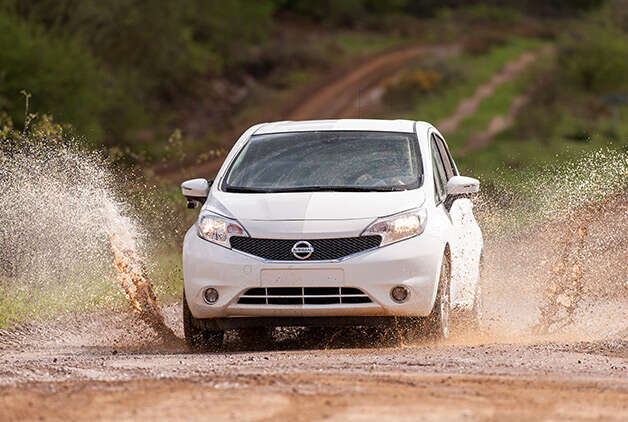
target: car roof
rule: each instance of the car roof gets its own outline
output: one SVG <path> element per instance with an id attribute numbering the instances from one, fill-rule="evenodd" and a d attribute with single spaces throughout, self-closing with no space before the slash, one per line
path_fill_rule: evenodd
<path id="1" fill-rule="evenodd" d="M 295 132 L 320 131 L 376 131 L 393 132 L 414 133 L 415 123 L 425 125 L 425 122 L 417 122 L 409 120 L 390 120 L 368 119 L 340 119 L 336 120 L 320 120 L 298 121 L 283 121 L 267 123 L 262 124 L 253 134 L 265 134 Z"/>

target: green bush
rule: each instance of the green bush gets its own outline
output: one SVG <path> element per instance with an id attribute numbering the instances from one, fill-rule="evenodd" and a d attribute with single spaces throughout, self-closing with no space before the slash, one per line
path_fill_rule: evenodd
<path id="1" fill-rule="evenodd" d="M 517 24 L 521 20 L 522 16 L 521 12 L 511 7 L 502 5 L 496 6 L 488 4 L 480 3 L 461 10 L 460 17 L 465 20 L 478 24 L 496 24 L 508 26 Z"/>
<path id="2" fill-rule="evenodd" d="M 419 68 L 402 72 L 397 79 L 387 84 L 383 97 L 384 102 L 391 107 L 399 109 L 406 109 L 414 107 L 416 103 L 426 96 L 433 93 L 442 87 L 444 77 L 440 72 L 430 69 Z"/>

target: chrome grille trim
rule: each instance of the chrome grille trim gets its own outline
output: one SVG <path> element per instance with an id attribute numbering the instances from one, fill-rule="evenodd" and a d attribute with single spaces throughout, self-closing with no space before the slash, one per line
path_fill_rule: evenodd
<path id="1" fill-rule="evenodd" d="M 372 301 L 362 290 L 351 287 L 263 287 L 247 289 L 240 297 L 237 303 L 243 305 L 327 305 L 350 304 L 361 304 L 372 303 Z"/>

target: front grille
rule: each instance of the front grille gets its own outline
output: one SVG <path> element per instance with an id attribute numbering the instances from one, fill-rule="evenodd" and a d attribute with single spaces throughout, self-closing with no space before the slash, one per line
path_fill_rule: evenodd
<path id="1" fill-rule="evenodd" d="M 355 304 L 372 303 L 371 299 L 360 289 L 348 287 L 270 287 L 268 288 L 252 288 L 247 290 L 238 300 L 238 304 L 263 305 L 321 305 L 344 304 Z"/>
<path id="2" fill-rule="evenodd" d="M 363 251 L 378 247 L 381 242 L 381 237 L 376 235 L 374 236 L 366 236 L 346 238 L 322 239 L 306 240 L 314 248 L 311 256 L 305 260 L 333 260 L 342 258 Z M 293 246 L 302 240 L 272 239 L 267 239 L 233 236 L 230 240 L 232 248 L 253 255 L 269 260 L 288 261 L 294 261 L 299 260 L 292 253 Z"/>

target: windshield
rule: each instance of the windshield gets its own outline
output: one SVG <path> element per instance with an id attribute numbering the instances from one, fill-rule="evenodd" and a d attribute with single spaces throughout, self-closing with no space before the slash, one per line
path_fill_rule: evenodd
<path id="1" fill-rule="evenodd" d="M 225 177 L 224 190 L 236 192 L 283 192 L 306 191 L 383 191 L 412 189 L 421 185 L 423 172 L 417 149 L 418 143 L 415 135 L 407 133 L 362 131 L 322 131 L 318 132 L 300 132 L 258 135 L 253 136 L 240 152 Z"/>

